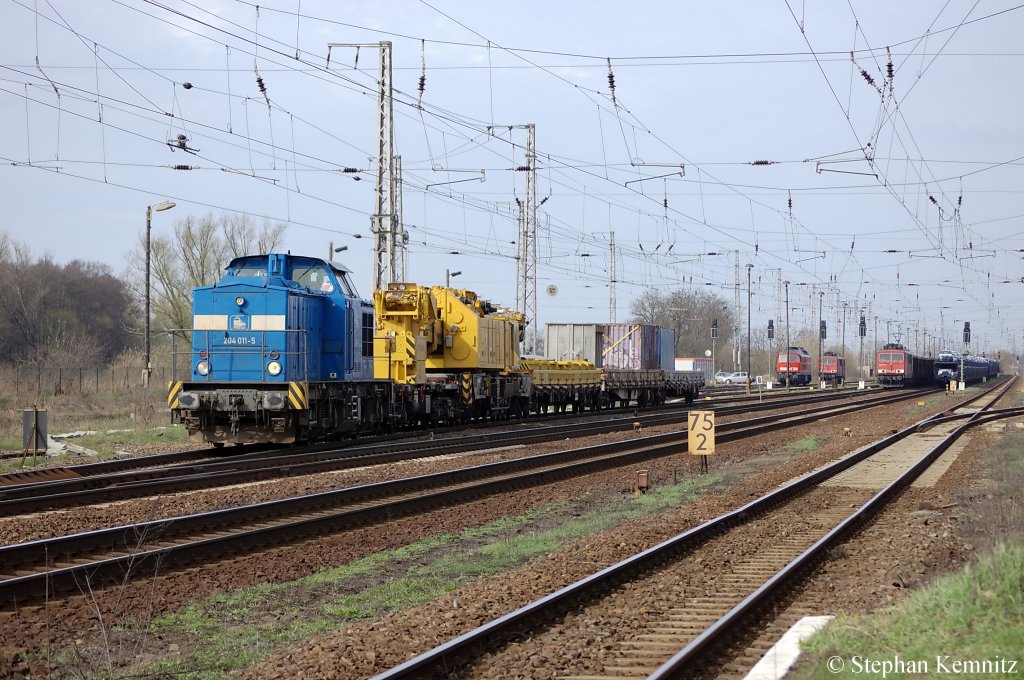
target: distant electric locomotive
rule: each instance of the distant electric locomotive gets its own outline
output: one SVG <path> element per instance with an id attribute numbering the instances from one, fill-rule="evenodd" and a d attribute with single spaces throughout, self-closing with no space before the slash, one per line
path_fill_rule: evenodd
<path id="1" fill-rule="evenodd" d="M 876 356 L 876 373 L 878 381 L 883 387 L 902 386 L 917 386 L 931 384 L 934 380 L 934 359 L 916 356 L 902 345 L 895 343 L 886 343 Z"/>
<path id="2" fill-rule="evenodd" d="M 842 384 L 845 379 L 845 358 L 836 353 L 830 351 L 824 353 L 820 360 L 819 373 L 822 381 L 837 386 Z"/>

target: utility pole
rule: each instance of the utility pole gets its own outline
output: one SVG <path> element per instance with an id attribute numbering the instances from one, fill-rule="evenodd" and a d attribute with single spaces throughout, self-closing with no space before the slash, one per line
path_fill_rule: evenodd
<path id="1" fill-rule="evenodd" d="M 822 344 L 824 337 L 824 328 L 823 323 L 822 310 L 824 291 L 819 291 L 819 324 L 818 360 L 818 376 L 819 386 L 822 380 L 821 375 Z"/>
<path id="2" fill-rule="evenodd" d="M 617 304 L 616 299 L 616 259 L 615 234 L 613 230 L 610 235 L 610 242 L 609 246 L 610 252 L 609 283 L 609 323 L 616 323 Z"/>
<path id="3" fill-rule="evenodd" d="M 752 375 L 751 348 L 751 271 L 754 265 L 749 263 L 745 265 L 747 272 L 747 363 L 747 376 L 745 393 L 750 395 L 750 382 Z"/>
<path id="4" fill-rule="evenodd" d="M 785 302 L 786 308 L 785 312 L 786 326 L 786 345 L 784 350 L 786 354 L 786 365 L 787 369 L 785 377 L 785 384 L 788 392 L 790 388 L 789 360 L 790 354 L 789 350 L 790 346 L 790 329 L 789 318 L 790 310 L 788 289 L 790 283 L 787 279 L 784 283 L 785 285 Z"/>
<path id="5" fill-rule="evenodd" d="M 530 352 L 536 352 L 537 322 L 537 245 L 536 241 L 537 227 L 535 125 L 530 124 L 507 126 L 509 130 L 516 129 L 526 129 L 527 137 L 525 165 L 515 167 L 515 171 L 526 172 L 525 198 L 519 202 L 519 237 L 517 241 L 517 259 L 518 263 L 517 282 L 517 311 L 523 314 L 528 324 L 525 342 Z"/>
<path id="6" fill-rule="evenodd" d="M 734 371 L 740 371 L 740 356 L 741 352 L 740 348 L 739 329 L 741 311 L 740 300 L 740 269 L 739 250 L 735 250 L 735 274 L 734 297 L 734 305 L 735 309 L 733 333 L 734 345 L 735 349 L 734 356 Z"/>
<path id="7" fill-rule="evenodd" d="M 363 44 L 347 43 L 328 43 L 328 65 L 330 61 L 331 49 L 337 47 L 356 48 L 375 48 L 379 53 L 377 163 L 375 189 L 375 207 L 371 219 L 371 232 L 374 238 L 374 257 L 372 279 L 372 290 L 387 288 L 387 283 L 396 281 L 396 261 L 405 256 L 396 249 L 403 247 L 397 245 L 397 218 L 395 200 L 396 191 L 393 118 L 392 61 L 392 44 L 389 40 L 376 43 Z"/>

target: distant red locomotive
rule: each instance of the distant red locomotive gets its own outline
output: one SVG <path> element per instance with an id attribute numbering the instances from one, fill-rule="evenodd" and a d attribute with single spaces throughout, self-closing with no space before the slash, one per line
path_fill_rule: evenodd
<path id="1" fill-rule="evenodd" d="M 788 379 L 790 385 L 810 385 L 812 374 L 812 366 L 810 354 L 803 347 L 790 347 L 786 350 L 778 354 L 776 370 L 779 384 L 785 384 Z"/>
<path id="2" fill-rule="evenodd" d="M 877 353 L 876 362 L 876 373 L 878 381 L 883 387 L 900 386 L 914 386 L 931 384 L 934 380 L 934 359 L 916 356 L 899 343 L 888 343 Z"/>
<path id="3" fill-rule="evenodd" d="M 834 352 L 825 352 L 820 361 L 819 372 L 822 381 L 837 386 L 842 384 L 845 379 L 845 358 Z"/>

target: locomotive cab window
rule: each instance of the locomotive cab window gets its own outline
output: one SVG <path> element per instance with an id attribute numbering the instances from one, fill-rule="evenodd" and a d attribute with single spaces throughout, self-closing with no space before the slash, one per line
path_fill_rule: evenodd
<path id="1" fill-rule="evenodd" d="M 311 290 L 326 292 L 334 292 L 334 285 L 326 268 L 318 265 L 303 267 L 294 267 L 292 274 L 292 280 L 301 285 Z"/>
<path id="2" fill-rule="evenodd" d="M 341 292 L 347 296 L 351 297 L 356 296 L 355 288 L 353 285 L 347 272 L 335 268 L 334 272 Z"/>
<path id="3" fill-rule="evenodd" d="M 266 276 L 266 270 L 265 266 L 257 265 L 244 265 L 235 269 L 233 273 L 235 276 L 246 277 L 261 277 Z"/>

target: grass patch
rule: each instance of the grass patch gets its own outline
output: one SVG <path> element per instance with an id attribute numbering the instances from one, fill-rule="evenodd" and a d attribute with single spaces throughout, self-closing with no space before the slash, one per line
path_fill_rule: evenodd
<path id="1" fill-rule="evenodd" d="M 184 443 L 188 441 L 187 429 L 180 425 L 170 425 L 163 428 L 109 432 L 98 432 L 94 434 L 75 438 L 68 441 L 103 454 L 113 454 L 127 445 L 165 444 Z"/>
<path id="2" fill-rule="evenodd" d="M 776 455 L 786 455 L 794 453 L 808 452 L 817 450 L 827 437 L 823 435 L 810 435 L 785 445 L 782 449 L 772 452 Z"/>
<path id="3" fill-rule="evenodd" d="M 169 639 L 183 640 L 190 653 L 178 659 L 167 659 L 145 668 L 145 672 L 199 678 L 212 677 L 253 664 L 281 645 L 340 628 L 356 620 L 374 618 L 431 600 L 473 581 L 510 570 L 539 555 L 548 554 L 570 540 L 604 530 L 631 519 L 650 515 L 676 506 L 719 481 L 718 476 L 706 475 L 659 487 L 643 495 L 617 498 L 593 507 L 584 501 L 555 503 L 522 515 L 505 518 L 454 534 L 437 535 L 400 548 L 375 554 L 287 583 L 258 586 L 215 595 L 156 620 L 151 629 Z"/>
<path id="4" fill-rule="evenodd" d="M 1019 539 L 1003 544 L 974 564 L 944 578 L 883 613 L 838 619 L 802 644 L 809 656 L 802 661 L 795 675 L 796 680 L 815 678 L 880 677 L 882 667 L 871 673 L 856 668 L 855 658 L 892 662 L 897 656 L 904 661 L 925 661 L 929 666 L 925 678 L 946 674 L 935 659 L 948 656 L 947 668 L 956 660 L 989 660 L 1003 658 L 1017 661 L 1017 675 L 1024 665 L 1024 542 Z M 845 671 L 837 673 L 830 672 L 825 663 L 833 655 L 845 660 Z M 913 673 L 906 674 L 894 669 L 887 673 L 888 678 L 922 677 Z M 993 677 L 999 673 L 957 673 L 956 677 Z"/>

